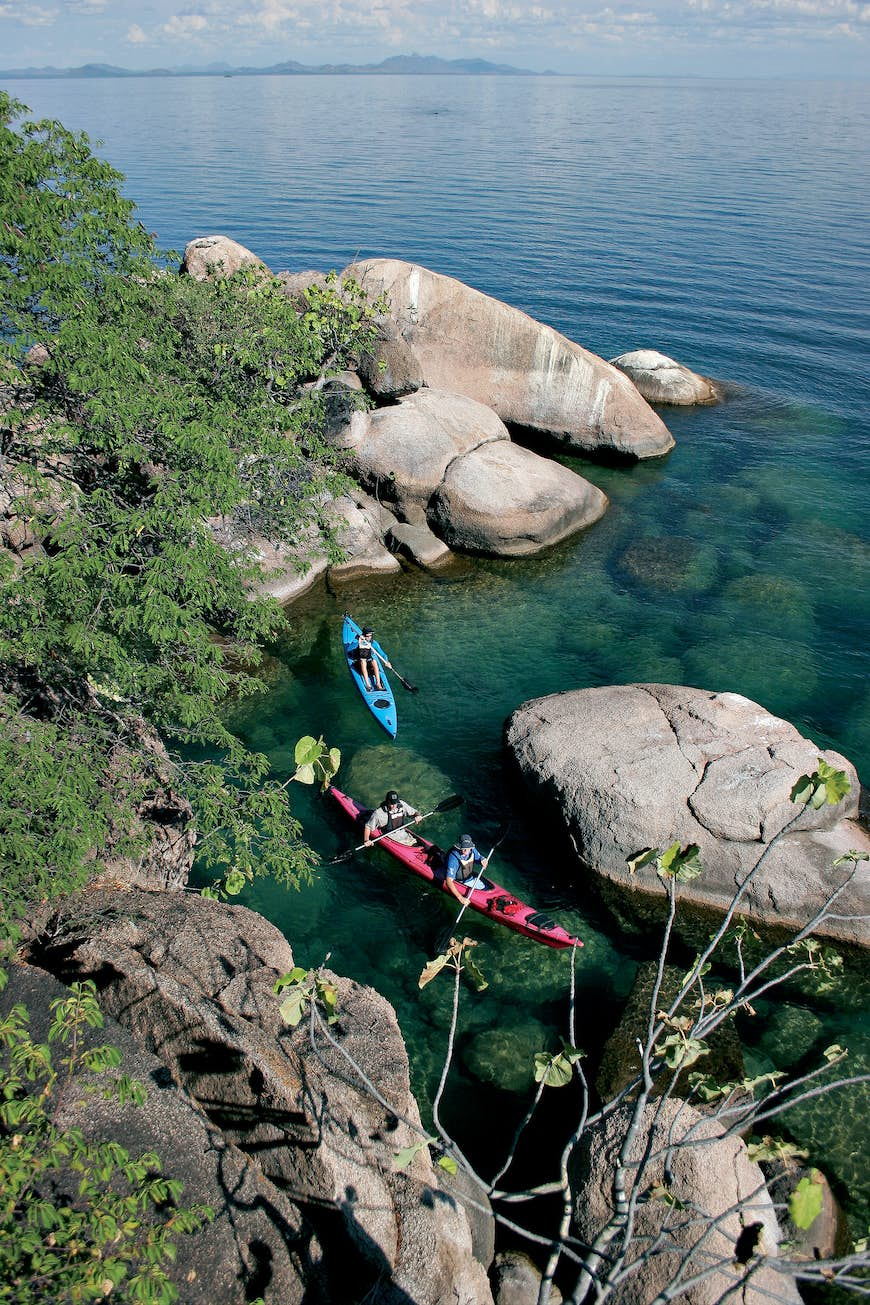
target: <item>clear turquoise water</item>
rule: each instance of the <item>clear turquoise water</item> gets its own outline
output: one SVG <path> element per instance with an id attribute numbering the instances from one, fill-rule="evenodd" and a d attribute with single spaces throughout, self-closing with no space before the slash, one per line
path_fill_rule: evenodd
<path id="1" fill-rule="evenodd" d="M 868 345 L 870 85 L 846 84 L 575 79 L 222 78 L 161 81 L 18 83 L 8 87 L 32 107 L 105 140 L 104 152 L 125 174 L 144 221 L 167 246 L 221 230 L 281 268 L 341 267 L 359 254 L 412 258 L 514 303 L 604 356 L 654 346 L 726 384 L 728 401 L 716 408 L 664 413 L 678 447 L 663 461 L 624 470 L 570 462 L 608 493 L 612 507 L 592 530 L 538 560 L 464 561 L 436 579 L 416 572 L 327 594 L 321 587 L 293 610 L 291 632 L 269 668 L 268 694 L 237 720 L 239 730 L 286 775 L 297 736 L 322 733 L 344 752 L 344 786 L 371 800 L 393 785 L 422 806 L 455 791 L 467 796 L 466 813 L 431 822 L 431 836 L 446 840 L 467 826 L 485 845 L 514 820 L 492 868 L 508 887 L 552 911 L 587 940 L 579 965 L 582 1041 L 595 1053 L 655 935 L 625 936 L 597 908 L 567 865 L 536 840 L 535 813 L 506 783 L 500 733 L 505 715 L 528 697 L 589 685 L 658 679 L 742 692 L 852 759 L 870 782 L 870 542 L 866 504 L 870 447 Z M 415 1086 L 425 1104 L 443 1046 L 448 1008 L 447 984 L 417 990 L 417 977 L 451 911 L 377 854 L 321 873 L 311 891 L 292 895 L 261 883 L 245 898 L 284 928 L 302 964 L 331 955 L 335 969 L 377 986 L 394 1002 L 412 1053 Z M 553 1041 L 564 1025 L 567 959 L 467 917 L 492 987 L 468 1006 L 450 1109 L 461 1135 L 484 1152 L 489 1122 L 515 1113 L 533 1050 Z M 870 1064 L 864 975 L 852 974 L 846 989 L 820 1003 L 794 993 L 743 1031 L 751 1065 L 797 1064 L 830 1041 L 850 1042 L 857 1069 Z M 420 685 L 419 695 L 399 694 L 399 738 L 391 745 L 364 710 L 343 664 L 338 636 L 344 608 L 373 623 L 399 670 Z M 805 1111 L 795 1127 L 854 1197 L 867 1196 L 866 1095 L 855 1092 L 834 1107 Z M 347 845 L 347 830 L 312 793 L 298 792 L 299 810 L 311 842 L 327 857 Z"/>

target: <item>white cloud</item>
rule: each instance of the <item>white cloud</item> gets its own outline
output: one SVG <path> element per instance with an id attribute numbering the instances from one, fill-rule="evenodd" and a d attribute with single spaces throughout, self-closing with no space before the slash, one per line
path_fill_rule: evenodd
<path id="1" fill-rule="evenodd" d="M 38 27 L 49 26 L 55 22 L 60 12 L 56 9 L 49 9 L 31 5 L 14 3 L 15 4 L 0 4 L 0 18 L 11 18 L 27 27 Z"/>
<path id="2" fill-rule="evenodd" d="M 136 24 L 132 24 L 128 30 L 125 39 L 129 44 L 140 44 L 148 41 L 148 37 L 141 27 Z"/>
<path id="3" fill-rule="evenodd" d="M 185 39 L 203 32 L 209 27 L 209 20 L 202 14 L 186 14 L 184 15 L 172 15 L 163 25 L 161 29 L 164 34 L 174 39 Z"/>

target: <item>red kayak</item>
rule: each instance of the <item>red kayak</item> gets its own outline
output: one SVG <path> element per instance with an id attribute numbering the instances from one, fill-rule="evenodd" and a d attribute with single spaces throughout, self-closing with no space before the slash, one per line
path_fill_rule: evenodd
<path id="1" fill-rule="evenodd" d="M 505 889 L 489 879 L 485 879 L 486 888 L 472 890 L 469 907 L 506 927 L 555 949 L 584 945 L 544 913 L 520 901 Z M 377 839 L 378 843 L 417 875 L 438 887 L 455 901 L 445 879 L 446 853 L 414 831 L 418 846 L 408 846 L 385 835 Z M 371 810 L 333 786 L 328 791 L 342 809 L 362 828 Z"/>

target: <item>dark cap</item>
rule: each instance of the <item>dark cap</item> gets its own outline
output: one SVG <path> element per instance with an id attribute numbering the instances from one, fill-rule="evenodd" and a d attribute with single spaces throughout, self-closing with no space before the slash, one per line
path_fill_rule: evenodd
<path id="1" fill-rule="evenodd" d="M 384 801 L 385 805 L 397 804 L 399 801 L 399 796 L 397 792 L 393 790 L 386 792 Z"/>
<path id="2" fill-rule="evenodd" d="M 473 840 L 470 835 L 466 833 L 467 834 L 462 834 L 457 843 L 456 846 L 462 849 L 471 849 L 474 845 Z"/>
<path id="3" fill-rule="evenodd" d="M 375 632 L 369 627 L 364 627 L 361 633 L 365 636 L 370 636 Z"/>

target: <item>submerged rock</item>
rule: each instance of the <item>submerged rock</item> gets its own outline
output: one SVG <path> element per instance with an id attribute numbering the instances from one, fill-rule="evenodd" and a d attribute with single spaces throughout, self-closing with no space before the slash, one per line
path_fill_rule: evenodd
<path id="1" fill-rule="evenodd" d="M 619 570 L 636 584 L 644 588 L 669 593 L 702 593 L 709 589 L 715 580 L 717 565 L 716 550 L 684 536 L 641 536 L 630 543 L 619 559 Z"/>
<path id="2" fill-rule="evenodd" d="M 680 406 L 717 403 L 721 396 L 714 383 L 667 356 L 654 350 L 638 350 L 625 353 L 611 360 L 612 364 L 621 370 L 630 378 L 644 398 L 650 402 Z"/>
<path id="3" fill-rule="evenodd" d="M 658 970 L 658 962 L 641 962 L 618 1026 L 605 1044 L 595 1088 L 603 1101 L 611 1100 L 636 1077 L 639 1069 L 638 1039 L 645 1040 L 650 1017 L 650 1003 Z M 703 1072 L 721 1083 L 741 1080 L 746 1075 L 740 1041 L 732 1023 L 726 1021 L 709 1038 L 710 1053 L 703 1058 Z M 685 977 L 685 970 L 674 966 L 664 966 L 657 1010 L 668 1009 L 679 992 Z M 657 1093 L 667 1088 L 677 1093 L 690 1091 L 686 1081 L 690 1071 L 683 1070 L 675 1090 L 670 1088 L 670 1078 L 663 1077 L 657 1084 Z M 681 1015 L 697 994 L 693 991 L 690 1001 L 684 1004 Z"/>
<path id="4" fill-rule="evenodd" d="M 633 459 L 661 456 L 673 447 L 674 439 L 628 378 L 615 367 L 527 315 L 456 280 L 411 263 L 387 259 L 374 259 L 350 265 L 343 274 L 356 278 L 371 298 L 385 293 L 390 304 L 383 341 L 363 364 L 362 374 L 372 392 L 390 398 L 427 386 L 464 394 L 492 408 L 507 423 L 535 432 L 567 450 L 585 451 L 608 450 Z"/>
<path id="5" fill-rule="evenodd" d="M 661 892 L 654 875 L 629 878 L 625 861 L 642 847 L 667 847 L 674 841 L 699 844 L 704 874 L 680 886 L 681 900 L 723 910 L 763 852 L 766 858 L 741 897 L 739 911 L 762 923 L 801 928 L 821 909 L 828 894 L 846 881 L 849 869 L 832 863 L 850 849 L 870 852 L 870 835 L 856 822 L 861 788 L 853 765 L 838 753 L 821 750 L 792 726 L 740 695 L 658 684 L 639 684 L 576 690 L 525 703 L 507 720 L 506 743 L 529 786 L 556 807 L 583 865 L 596 874 L 640 892 Z M 815 933 L 870 947 L 870 877 L 865 860 L 839 896 L 831 918 L 816 928 Z M 815 771 L 820 757 L 848 775 L 852 789 L 835 807 L 799 808 L 790 801 L 790 792 L 801 775 Z"/>

